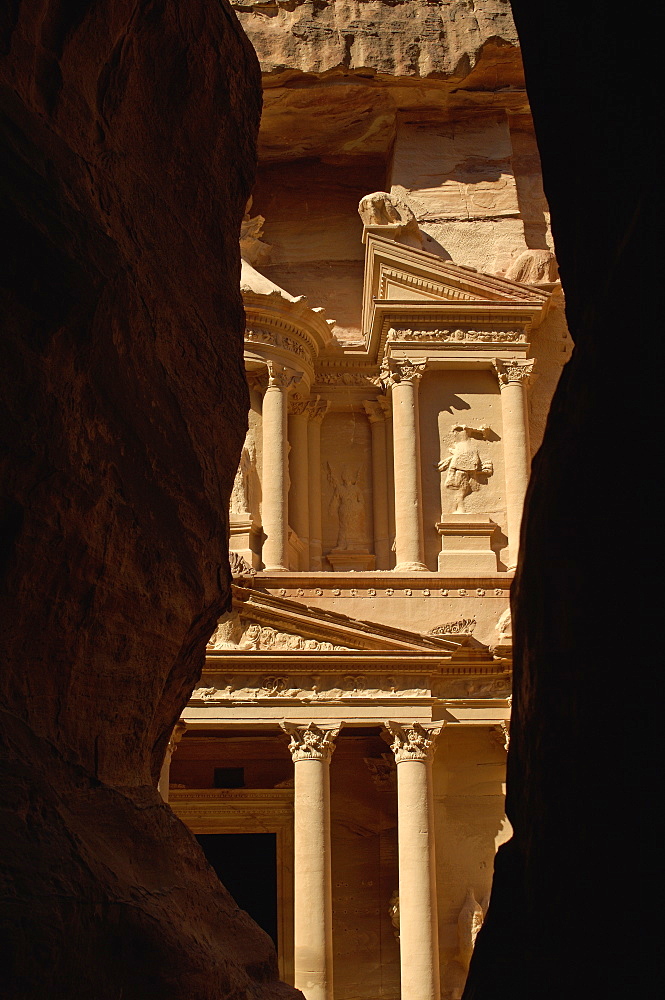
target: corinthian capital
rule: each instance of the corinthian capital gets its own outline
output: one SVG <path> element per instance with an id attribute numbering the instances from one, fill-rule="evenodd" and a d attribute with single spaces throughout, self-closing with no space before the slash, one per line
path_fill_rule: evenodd
<path id="1" fill-rule="evenodd" d="M 271 361 L 267 361 L 268 379 L 268 386 L 288 390 L 302 380 L 303 375 L 290 369 Z"/>
<path id="2" fill-rule="evenodd" d="M 407 382 L 416 383 L 422 376 L 427 365 L 428 359 L 413 361 L 409 359 L 394 359 L 384 359 L 381 365 L 379 376 L 384 385 L 394 385 L 403 382 Z"/>
<path id="3" fill-rule="evenodd" d="M 494 359 L 493 366 L 495 370 L 501 387 L 511 383 L 520 383 L 527 384 L 533 371 L 535 359 L 521 360 L 516 359 L 510 360 L 504 360 Z"/>
<path id="4" fill-rule="evenodd" d="M 330 401 L 321 399 L 321 397 L 317 395 L 315 398 L 310 400 L 308 406 L 308 413 L 310 421 L 321 422 L 323 418 L 328 410 L 330 405 Z"/>
<path id="5" fill-rule="evenodd" d="M 371 423 L 384 420 L 386 417 L 386 413 L 384 409 L 380 404 L 378 400 L 363 400 L 363 407 Z"/>
<path id="6" fill-rule="evenodd" d="M 335 745 L 334 742 L 342 726 L 331 728 L 321 729 L 315 723 L 310 723 L 306 726 L 299 726 L 287 721 L 280 722 L 281 727 L 291 738 L 289 749 L 294 763 L 303 760 L 330 760 Z"/>
<path id="7" fill-rule="evenodd" d="M 289 401 L 288 413 L 291 415 L 297 416 L 302 415 L 309 415 L 309 409 L 311 405 L 310 401 L 305 399 L 299 399 L 291 398 Z"/>
<path id="8" fill-rule="evenodd" d="M 385 726 L 393 740 L 390 744 L 397 763 L 408 760 L 431 761 L 434 755 L 436 739 L 444 726 L 444 722 L 426 726 L 415 722 L 409 726 L 404 726 L 395 722 L 388 721 Z"/>

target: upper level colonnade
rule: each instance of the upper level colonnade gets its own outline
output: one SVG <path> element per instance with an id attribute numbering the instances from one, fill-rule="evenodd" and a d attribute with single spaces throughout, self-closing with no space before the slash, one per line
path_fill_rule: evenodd
<path id="1" fill-rule="evenodd" d="M 382 223 L 376 204 L 391 197 L 380 192 L 361 202 L 366 247 L 362 342 L 340 341 L 330 333 L 335 322 L 305 299 L 285 292 L 243 259 L 242 289 L 247 319 L 245 356 L 251 399 L 250 427 L 234 489 L 231 506 L 231 548 L 241 553 L 256 572 L 377 571 L 492 574 L 511 571 L 516 565 L 521 514 L 530 465 L 527 387 L 535 363 L 529 356 L 529 333 L 546 315 L 554 282 L 542 280 L 529 284 L 483 274 L 442 259 L 415 246 L 408 223 Z M 522 260 L 519 275 L 530 273 Z M 538 278 L 552 277 L 540 267 Z"/>

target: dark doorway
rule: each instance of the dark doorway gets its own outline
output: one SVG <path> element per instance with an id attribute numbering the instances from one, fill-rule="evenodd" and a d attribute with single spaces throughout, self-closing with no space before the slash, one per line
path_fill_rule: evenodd
<path id="1" fill-rule="evenodd" d="M 277 865 L 275 833 L 251 833 L 247 834 L 202 834 L 196 838 L 223 885 L 227 888 L 239 906 L 247 912 L 270 936 L 277 947 Z"/>

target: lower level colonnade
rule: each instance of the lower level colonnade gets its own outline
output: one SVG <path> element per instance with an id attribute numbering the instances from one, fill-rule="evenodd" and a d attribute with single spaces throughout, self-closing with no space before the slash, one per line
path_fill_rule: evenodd
<path id="1" fill-rule="evenodd" d="M 284 941 L 280 941 L 282 975 L 301 989 L 307 1000 L 344 1000 L 353 996 L 394 997 L 403 1000 L 437 1000 L 459 996 L 471 951 L 460 937 L 467 922 L 469 934 L 475 937 L 483 913 L 472 891 L 470 909 L 467 889 L 455 903 L 452 962 L 448 961 L 447 984 L 442 994 L 440 983 L 440 937 L 445 947 L 450 933 L 439 919 L 442 885 L 437 886 L 436 831 L 441 835 L 441 819 L 435 820 L 434 785 L 441 787 L 446 762 L 440 758 L 438 779 L 433 774 L 434 755 L 442 729 L 455 730 L 441 721 L 421 724 L 390 721 L 376 729 L 371 759 L 354 749 L 366 746 L 352 728 L 344 727 L 344 756 L 338 774 L 336 834 L 331 817 L 331 764 L 343 724 L 281 721 L 281 730 L 290 738 L 288 749 L 292 763 L 292 777 L 276 782 L 274 796 L 288 796 L 292 806 L 292 877 L 290 955 L 285 964 Z M 358 775 L 360 787 L 370 774 L 374 787 L 396 794 L 396 841 L 397 871 L 391 875 L 390 856 L 394 848 L 380 847 L 381 913 L 377 920 L 395 940 L 380 947 L 398 949 L 399 981 L 378 983 L 380 955 L 370 962 L 362 953 L 366 933 L 359 920 L 356 925 L 359 946 L 355 959 L 355 978 L 367 983 L 350 988 L 342 981 L 335 989 L 332 970 L 342 970 L 341 980 L 353 978 L 343 962 L 335 935 L 340 920 L 364 895 L 374 894 L 375 870 L 365 863 L 348 862 L 357 884 L 346 873 L 346 853 L 351 854 L 345 827 L 354 826 L 354 816 L 341 817 L 345 800 L 351 799 L 350 813 L 357 813 L 356 826 L 368 823 L 353 795 L 363 797 L 362 789 L 350 790 L 351 764 Z M 196 833 L 223 827 L 206 826 L 191 807 L 203 803 L 207 793 L 183 787 L 191 782 L 174 782 L 171 801 L 174 808 Z M 242 788 L 218 792 L 217 807 L 235 817 L 238 802 L 249 796 L 256 829 L 272 829 L 270 819 L 260 819 L 260 800 L 251 796 L 268 796 L 270 792 Z M 175 778 L 194 774 L 187 760 L 188 746 L 211 745 L 213 738 L 190 732 L 174 756 Z M 476 726 L 473 740 L 484 734 L 490 764 L 503 759 L 500 732 L 479 733 Z M 240 760 L 240 754 L 208 750 L 219 760 Z M 233 818 L 227 828 L 232 832 L 249 829 L 245 821 Z M 391 902 L 392 928 L 386 920 L 390 884 L 394 887 Z M 490 860 L 478 862 L 484 878 L 489 882 Z M 333 840 L 335 836 L 338 869 L 333 883 Z M 446 808 L 453 817 L 459 796 L 453 796 Z M 274 743 L 280 738 L 274 733 L 257 737 Z M 378 742 L 393 752 L 376 756 Z M 464 830 L 468 833 L 468 804 L 464 804 Z M 342 908 L 342 914 L 334 912 L 334 892 Z M 442 916 L 450 923 L 445 897 Z M 447 776 L 442 783 L 454 786 L 455 777 Z M 242 743 L 229 732 L 227 743 Z M 451 858 L 439 858 L 440 865 L 450 866 Z M 377 821 L 377 827 L 386 826 L 385 816 Z M 462 857 L 453 863 L 464 864 L 467 859 Z"/>

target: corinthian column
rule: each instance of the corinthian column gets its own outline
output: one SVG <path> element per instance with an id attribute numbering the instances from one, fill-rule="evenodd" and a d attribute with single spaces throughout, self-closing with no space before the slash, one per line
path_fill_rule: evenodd
<path id="1" fill-rule="evenodd" d="M 526 396 L 526 388 L 534 367 L 534 360 L 497 360 L 493 362 L 501 390 L 507 513 L 507 529 L 509 545 L 508 569 L 513 570 L 517 567 L 521 523 L 524 501 L 530 473 L 530 456 L 528 414 Z"/>
<path id="2" fill-rule="evenodd" d="M 384 384 L 392 386 L 394 479 L 395 485 L 395 532 L 396 562 L 395 571 L 426 571 L 427 567 L 422 560 L 423 551 L 422 500 L 418 468 L 417 386 L 427 362 L 396 361 L 392 360 L 383 362 L 381 377 Z"/>
<path id="3" fill-rule="evenodd" d="M 385 423 L 385 411 L 378 401 L 366 401 L 362 403 L 370 422 L 372 439 L 371 443 L 372 453 L 372 483 L 374 542 L 377 570 L 386 570 L 390 569 L 390 554 L 388 508 L 388 486 Z"/>
<path id="4" fill-rule="evenodd" d="M 332 897 L 331 864 L 329 763 L 340 727 L 321 729 L 312 723 L 304 727 L 283 721 L 282 728 L 292 737 L 289 747 L 294 765 L 294 985 L 303 992 L 306 1000 L 333 1000 Z"/>
<path id="5" fill-rule="evenodd" d="M 302 379 L 302 375 L 275 363 L 267 362 L 269 379 L 263 402 L 263 464 L 262 489 L 262 512 L 263 528 L 266 536 L 263 545 L 262 556 L 265 570 L 269 572 L 288 570 L 288 524 L 287 407 L 288 393 L 291 387 Z"/>
<path id="6" fill-rule="evenodd" d="M 307 400 L 292 400 L 289 403 L 288 427 L 290 448 L 289 455 L 289 475 L 290 479 L 289 500 L 289 517 L 290 525 L 304 546 L 300 559 L 300 564 L 297 568 L 305 571 L 309 569 L 309 491 L 308 468 L 308 416 L 310 404 Z"/>
<path id="7" fill-rule="evenodd" d="M 309 511 L 309 569 L 313 571 L 320 571 L 322 567 L 322 519 L 321 496 L 321 448 L 320 441 L 322 420 L 329 407 L 329 401 L 324 401 L 318 397 L 310 403 L 309 413 L 308 438 Z"/>
<path id="8" fill-rule="evenodd" d="M 443 723 L 425 727 L 416 723 L 411 726 L 403 726 L 394 722 L 387 722 L 386 727 L 392 738 L 391 746 L 397 763 L 399 888 L 401 987 L 401 1000 L 440 1000 L 440 989 L 433 802 L 432 787 L 432 763 L 436 738 L 442 729 Z"/>

